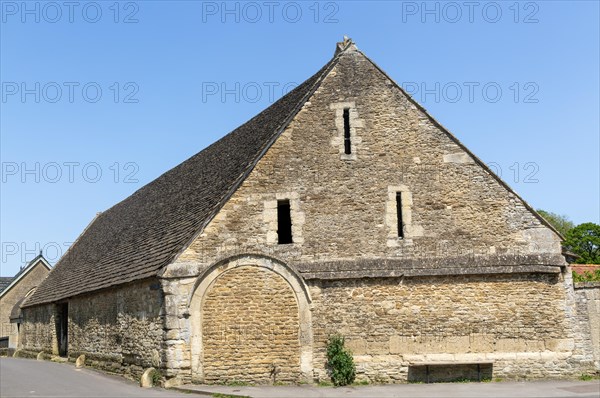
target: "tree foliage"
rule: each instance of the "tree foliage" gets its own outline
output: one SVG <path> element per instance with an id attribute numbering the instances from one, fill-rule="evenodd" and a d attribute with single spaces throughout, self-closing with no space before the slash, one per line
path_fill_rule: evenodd
<path id="1" fill-rule="evenodd" d="M 573 222 L 565 215 L 561 215 L 551 212 L 539 209 L 536 211 L 557 230 L 564 236 L 575 226 Z"/>
<path id="2" fill-rule="evenodd" d="M 583 223 L 568 231 L 566 235 L 564 245 L 567 249 L 580 256 L 576 262 L 583 264 L 600 264 L 600 225 L 592 223 Z"/>
<path id="3" fill-rule="evenodd" d="M 327 349 L 327 367 L 330 373 L 332 382 L 336 386 L 342 386 L 351 384 L 354 382 L 356 370 L 352 355 L 344 346 L 345 340 L 342 336 L 334 335 L 329 338 Z"/>

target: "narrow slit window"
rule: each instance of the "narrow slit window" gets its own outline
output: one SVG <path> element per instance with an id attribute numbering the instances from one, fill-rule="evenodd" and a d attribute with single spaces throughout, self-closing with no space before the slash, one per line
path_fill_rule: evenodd
<path id="1" fill-rule="evenodd" d="M 278 244 L 289 244 L 293 243 L 292 236 L 292 228 L 291 213 L 290 200 L 283 200 L 278 202 L 277 210 L 278 222 Z"/>
<path id="2" fill-rule="evenodd" d="M 351 144 L 350 125 L 349 108 L 345 108 L 343 112 L 344 126 L 344 150 L 345 154 L 351 154 Z"/>
<path id="3" fill-rule="evenodd" d="M 403 239 L 404 235 L 403 229 L 402 208 L 402 193 L 397 191 L 396 196 L 396 201 L 397 221 L 398 237 Z"/>

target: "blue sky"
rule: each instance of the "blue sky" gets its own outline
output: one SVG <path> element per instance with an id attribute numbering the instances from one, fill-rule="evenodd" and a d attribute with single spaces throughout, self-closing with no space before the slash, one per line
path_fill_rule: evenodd
<path id="1" fill-rule="evenodd" d="M 1 187 L 1 276 L 12 275 L 41 248 L 53 264 L 99 211 L 103 211 L 255 115 L 294 86 L 309 77 L 332 57 L 335 44 L 345 34 L 452 132 L 534 207 L 567 215 L 576 223 L 599 222 L 599 35 L 599 3 L 595 1 L 478 2 L 346 1 L 270 2 L 142 1 L 50 2 L 0 1 L 0 79 L 2 83 L 0 113 L 2 178 Z"/>

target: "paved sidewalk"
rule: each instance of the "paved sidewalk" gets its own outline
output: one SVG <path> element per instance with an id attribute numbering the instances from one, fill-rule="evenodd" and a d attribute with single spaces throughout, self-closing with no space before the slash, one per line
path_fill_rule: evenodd
<path id="1" fill-rule="evenodd" d="M 148 398 L 153 397 L 186 398 L 191 396 L 177 391 L 154 388 L 150 389 L 140 388 L 137 383 L 129 381 L 122 377 L 109 375 L 87 368 L 77 368 L 71 363 L 58 363 L 47 361 L 39 361 L 28 359 L 1 357 L 0 362 L 0 397 L 5 398 L 39 397 L 56 398 L 116 398 L 133 397 Z"/>
<path id="2" fill-rule="evenodd" d="M 586 382 L 580 381 L 551 381 L 517 382 L 463 383 L 404 384 L 396 385 L 366 386 L 341 387 L 337 388 L 329 387 L 301 386 L 294 387 L 290 386 L 240 387 L 196 385 L 187 385 L 177 388 L 186 391 L 211 395 L 216 393 L 257 398 L 316 397 L 332 398 L 337 397 L 382 398 L 395 397 L 446 397 L 450 398 L 477 397 L 573 397 L 596 398 L 600 397 L 600 380 Z"/>

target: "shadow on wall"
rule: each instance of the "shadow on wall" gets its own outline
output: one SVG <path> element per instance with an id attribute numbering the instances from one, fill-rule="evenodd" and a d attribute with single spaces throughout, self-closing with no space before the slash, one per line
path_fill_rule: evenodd
<path id="1" fill-rule="evenodd" d="M 410 366 L 408 372 L 408 383 L 450 382 L 471 381 L 483 381 L 492 379 L 493 371 L 493 364 L 457 364 L 455 365 L 426 365 Z"/>

